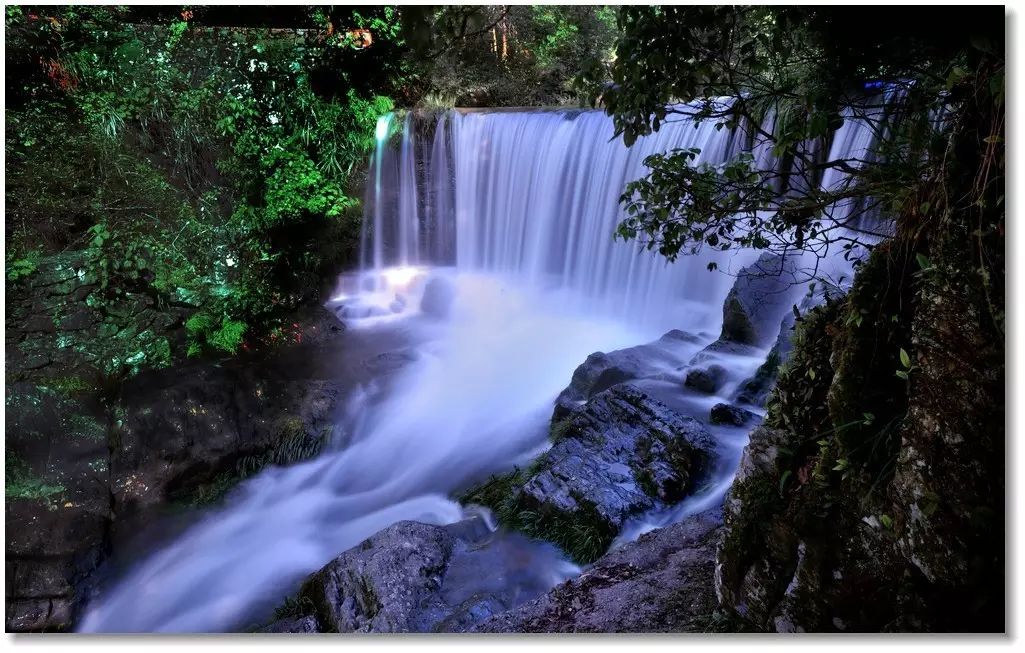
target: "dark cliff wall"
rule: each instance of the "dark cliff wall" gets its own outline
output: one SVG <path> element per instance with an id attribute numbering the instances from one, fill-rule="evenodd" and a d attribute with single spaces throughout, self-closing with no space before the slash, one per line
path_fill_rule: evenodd
<path id="1" fill-rule="evenodd" d="M 767 420 L 753 435 L 726 503 L 724 536 L 717 552 L 716 588 L 723 606 L 758 629 L 825 631 L 1000 631 L 1004 629 L 1004 245 L 1002 104 L 968 101 L 955 120 L 948 160 L 921 186 L 902 214 L 896 237 L 875 250 L 846 299 L 819 308 L 800 324 L 794 352 L 770 398 Z"/>

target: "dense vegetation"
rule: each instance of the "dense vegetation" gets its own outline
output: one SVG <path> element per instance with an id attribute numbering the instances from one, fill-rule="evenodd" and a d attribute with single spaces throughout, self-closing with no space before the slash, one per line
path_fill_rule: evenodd
<path id="1" fill-rule="evenodd" d="M 614 44 L 617 34 L 615 9 L 604 6 L 503 5 L 499 6 L 447 6 L 438 11 L 417 12 L 413 7 L 404 8 L 410 42 L 427 62 L 430 89 L 423 101 L 426 106 L 573 106 L 586 99 L 580 90 L 582 71 L 589 65 L 599 65 L 612 61 Z"/>
<path id="2" fill-rule="evenodd" d="M 375 118 L 393 107 L 387 96 L 394 84 L 370 47 L 359 64 L 379 73 L 373 84 L 344 79 L 317 90 L 318 74 L 355 47 L 344 30 L 330 36 L 290 33 L 279 35 L 258 29 L 216 31 L 190 25 L 188 12 L 169 22 L 127 22 L 116 8 L 72 8 L 55 11 L 9 8 L 7 15 L 8 51 L 7 193 L 8 281 L 17 283 L 39 257 L 69 250 L 84 251 L 82 273 L 101 287 L 89 297 L 105 313 L 117 315 L 129 291 L 150 294 L 160 306 L 186 306 L 189 354 L 212 349 L 235 354 L 246 335 L 267 336 L 284 315 L 317 291 L 325 269 L 344 261 L 359 219 L 358 178 L 353 177 L 371 144 Z M 394 11 L 365 15 L 354 12 L 346 18 L 353 27 L 372 26 L 383 42 L 398 29 Z M 168 347 L 137 343 L 152 364 L 167 363 Z"/>

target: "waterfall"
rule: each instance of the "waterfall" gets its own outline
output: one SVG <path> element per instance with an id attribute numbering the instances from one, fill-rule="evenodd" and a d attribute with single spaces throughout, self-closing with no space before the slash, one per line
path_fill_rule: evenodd
<path id="1" fill-rule="evenodd" d="M 359 272 L 341 277 L 336 295 L 328 304 L 353 328 L 373 333 L 398 321 L 407 341 L 410 364 L 385 383 L 363 387 L 346 418 L 348 437 L 309 462 L 267 470 L 241 484 L 223 505 L 203 516 L 185 533 L 136 565 L 90 604 L 80 627 L 87 631 L 216 631 L 244 627 L 253 615 L 281 603 L 303 577 L 387 525 L 406 518 L 441 524 L 461 519 L 462 508 L 448 497 L 487 475 L 530 460 L 546 444 L 553 400 L 588 354 L 642 343 L 673 327 L 694 331 L 710 342 L 720 328 L 722 303 L 737 272 L 757 253 L 706 250 L 671 263 L 637 243 L 612 238 L 623 212 L 619 199 L 626 183 L 645 175 L 645 157 L 677 148 L 701 148 L 699 162 L 716 165 L 748 147 L 760 163 L 775 163 L 769 147 L 708 122 L 672 121 L 627 149 L 615 136 L 611 120 L 600 111 L 456 111 L 428 120 L 388 115 L 379 120 L 367 189 Z M 874 136 L 865 124 L 852 119 L 833 137 L 831 157 L 870 150 Z M 715 487 L 727 487 L 732 470 L 726 471 Z M 845 183 L 842 178 L 826 177 L 821 185 Z"/>
<path id="2" fill-rule="evenodd" d="M 616 242 L 613 234 L 624 215 L 619 199 L 626 183 L 645 175 L 645 157 L 677 148 L 700 148 L 699 163 L 722 164 L 740 151 L 742 137 L 717 130 L 711 121 L 698 125 L 686 120 L 671 123 L 627 149 L 615 135 L 611 121 L 599 110 L 505 112 L 449 111 L 438 118 L 426 143 L 419 143 L 413 114 L 405 116 L 398 148 L 380 139 L 370 175 L 391 177 L 369 201 L 374 228 L 364 241 L 364 251 L 384 252 L 364 268 L 372 274 L 393 266 L 454 265 L 458 270 L 500 274 L 536 288 L 559 288 L 586 310 L 623 319 L 658 330 L 688 324 L 696 328 L 716 329 L 717 311 L 704 310 L 725 294 L 731 283 L 730 275 L 752 259 L 751 252 L 706 251 L 671 264 L 632 243 Z M 428 172 L 418 177 L 409 155 L 416 152 L 431 153 L 420 160 Z M 706 266 L 714 260 L 722 272 L 710 275 Z M 421 208 L 410 204 L 415 197 L 428 199 Z"/>

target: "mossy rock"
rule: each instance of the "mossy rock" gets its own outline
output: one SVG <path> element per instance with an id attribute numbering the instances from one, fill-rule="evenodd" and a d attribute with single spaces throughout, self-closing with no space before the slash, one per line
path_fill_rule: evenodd
<path id="1" fill-rule="evenodd" d="M 503 525 L 538 539 L 554 542 L 579 563 L 590 563 L 605 552 L 627 520 L 650 510 L 665 508 L 681 500 L 698 485 L 709 467 L 716 443 L 697 420 L 681 416 L 631 385 L 620 385 L 598 394 L 570 416 L 553 422 L 553 446 L 528 467 L 495 477 L 463 494 L 460 501 L 490 507 Z"/>

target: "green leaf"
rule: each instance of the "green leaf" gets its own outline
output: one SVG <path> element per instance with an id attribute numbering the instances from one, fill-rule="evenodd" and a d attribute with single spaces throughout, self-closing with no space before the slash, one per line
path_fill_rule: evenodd
<path id="1" fill-rule="evenodd" d="M 931 268 L 931 263 L 930 259 L 920 253 L 916 255 L 916 260 L 919 266 L 922 270 L 926 270 Z"/>
<path id="2" fill-rule="evenodd" d="M 900 360 L 902 364 L 905 368 L 910 369 L 911 367 L 911 360 L 909 355 L 902 347 L 899 352 Z"/>
<path id="3" fill-rule="evenodd" d="M 896 376 L 905 380 L 908 380 L 908 373 L 905 371 L 901 370 L 897 370 L 895 373 Z"/>
<path id="4" fill-rule="evenodd" d="M 884 528 L 891 530 L 893 526 L 893 522 L 892 518 L 888 515 L 882 514 L 879 519 Z"/>
<path id="5" fill-rule="evenodd" d="M 791 470 L 787 470 L 782 473 L 780 478 L 779 485 L 779 491 L 782 496 L 783 490 L 786 483 L 792 474 Z"/>

